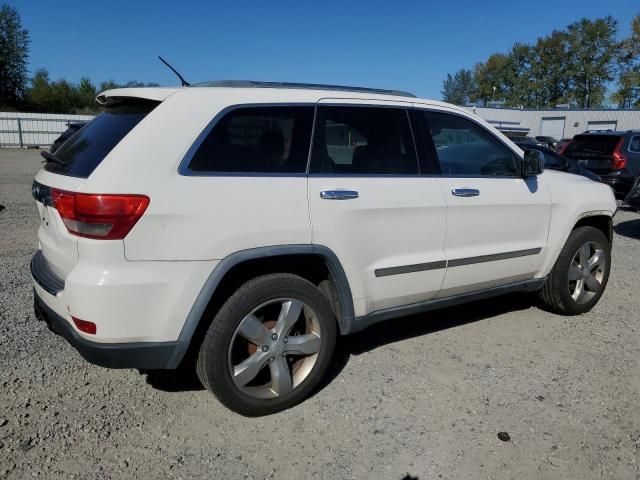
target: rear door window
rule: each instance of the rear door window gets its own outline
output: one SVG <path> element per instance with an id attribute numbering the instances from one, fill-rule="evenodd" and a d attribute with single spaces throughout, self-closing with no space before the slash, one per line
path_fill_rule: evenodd
<path id="1" fill-rule="evenodd" d="M 209 173 L 306 173 L 314 111 L 312 106 L 268 106 L 239 108 L 232 110 L 223 116 L 204 136 L 200 142 L 193 145 L 195 150 L 188 165 L 191 174 Z"/>
<path id="2" fill-rule="evenodd" d="M 74 177 L 87 178 L 119 142 L 151 111 L 160 103 L 148 101 L 112 107 L 106 110 L 68 139 L 55 153 L 56 162 L 50 161 L 46 163 L 44 168 L 50 172 Z"/>
<path id="3" fill-rule="evenodd" d="M 563 153 L 566 157 L 591 160 L 610 159 L 621 137 L 613 135 L 577 135 L 567 147 Z"/>
<path id="4" fill-rule="evenodd" d="M 387 108 L 352 106 L 319 106 L 315 125 L 311 167 L 310 173 L 365 175 L 411 175 L 419 173 L 416 153 L 406 110 L 401 108 Z"/>

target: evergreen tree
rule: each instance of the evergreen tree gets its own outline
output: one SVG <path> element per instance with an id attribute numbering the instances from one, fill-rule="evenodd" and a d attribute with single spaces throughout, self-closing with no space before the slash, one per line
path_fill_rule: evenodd
<path id="1" fill-rule="evenodd" d="M 22 28 L 19 14 L 16 9 L 4 4 L 0 8 L 0 107 L 17 108 L 23 99 L 27 85 L 27 62 L 29 50 L 29 38 L 28 31 Z"/>

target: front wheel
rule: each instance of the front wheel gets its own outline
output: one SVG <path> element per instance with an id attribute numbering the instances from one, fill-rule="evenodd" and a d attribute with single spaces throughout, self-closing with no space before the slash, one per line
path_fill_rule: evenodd
<path id="1" fill-rule="evenodd" d="M 572 231 L 540 293 L 540 297 L 545 306 L 551 311 L 566 315 L 575 315 L 587 312 L 593 308 L 603 294 L 609 277 L 611 262 L 611 244 L 601 231 L 593 227 L 585 226 Z"/>
<path id="2" fill-rule="evenodd" d="M 213 320 L 201 346 L 197 362 L 197 371 L 201 381 L 229 409 L 246 416 L 266 415 L 292 407 L 307 397 L 320 381 L 330 363 L 336 340 L 336 320 L 327 299 L 314 285 L 298 276 L 287 274 L 272 274 L 256 278 L 244 284 L 226 301 Z"/>

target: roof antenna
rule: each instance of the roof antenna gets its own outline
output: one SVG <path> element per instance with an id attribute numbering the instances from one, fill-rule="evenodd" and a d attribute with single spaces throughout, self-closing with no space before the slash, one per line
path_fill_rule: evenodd
<path id="1" fill-rule="evenodd" d="M 177 70 L 173 67 L 165 60 L 160 56 L 158 56 L 159 60 L 163 63 L 176 74 L 176 75 L 180 80 L 183 87 L 186 86 L 190 86 L 191 84 L 184 79 Z"/>

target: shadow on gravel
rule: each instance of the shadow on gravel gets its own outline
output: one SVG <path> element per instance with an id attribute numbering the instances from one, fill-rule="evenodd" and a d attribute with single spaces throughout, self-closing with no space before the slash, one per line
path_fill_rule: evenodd
<path id="1" fill-rule="evenodd" d="M 519 293 L 502 296 L 458 306 L 411 316 L 398 318 L 377 324 L 361 332 L 351 335 L 338 338 L 334 360 L 322 383 L 317 391 L 321 390 L 335 379 L 347 364 L 351 355 L 358 355 L 384 345 L 445 330 L 507 313 L 531 308 L 534 304 L 535 295 Z"/>
<path id="2" fill-rule="evenodd" d="M 530 308 L 533 304 L 533 296 L 525 294 L 512 294 L 436 311 L 395 319 L 375 325 L 361 332 L 338 339 L 333 360 L 326 375 L 314 395 L 326 387 L 341 373 L 352 355 L 358 355 L 384 345 L 453 328 L 506 313 Z M 198 379 L 194 368 L 184 368 L 173 370 L 152 370 L 140 372 L 147 375 L 146 381 L 149 385 L 161 391 L 170 392 L 196 391 L 204 389 Z"/>
<path id="3" fill-rule="evenodd" d="M 156 389 L 167 392 L 174 392 L 195 391 L 204 390 L 204 388 L 198 379 L 194 368 L 187 368 L 183 367 L 175 370 L 154 370 L 142 371 L 141 373 L 146 375 L 146 383 Z"/>
<path id="4" fill-rule="evenodd" d="M 640 218 L 631 220 L 619 223 L 613 227 L 616 234 L 630 238 L 635 239 L 640 239 Z"/>

